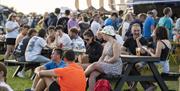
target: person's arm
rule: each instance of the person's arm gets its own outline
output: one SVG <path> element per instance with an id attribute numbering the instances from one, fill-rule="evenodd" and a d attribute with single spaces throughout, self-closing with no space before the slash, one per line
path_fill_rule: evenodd
<path id="1" fill-rule="evenodd" d="M 118 43 L 114 43 L 113 46 L 113 58 L 112 56 L 109 60 L 105 61 L 109 63 L 114 63 L 115 62 L 119 59 L 121 51 L 120 52 L 120 47 Z"/>
<path id="2" fill-rule="evenodd" d="M 36 73 L 36 74 L 42 70 L 46 70 L 45 66 L 42 65 L 42 66 L 37 67 L 34 72 Z"/>
<path id="3" fill-rule="evenodd" d="M 121 49 L 121 54 L 127 55 L 131 54 L 127 51 L 126 52 L 127 48 L 123 46 L 121 46 L 120 51 Z"/>
<path id="4" fill-rule="evenodd" d="M 40 71 L 36 74 L 40 77 L 53 77 L 51 76 L 56 77 L 57 76 L 54 71 L 55 70 L 42 70 Z"/>
<path id="5" fill-rule="evenodd" d="M 155 54 L 151 51 L 145 48 L 143 49 L 146 50 L 151 56 L 156 57 L 160 57 L 162 50 L 162 43 L 161 42 L 157 42 L 157 45 Z"/>
<path id="6" fill-rule="evenodd" d="M 137 47 L 141 49 L 140 52 L 141 53 L 143 54 L 147 52 L 144 50 L 142 50 L 142 44 L 143 46 L 142 42 L 139 41 L 142 39 L 142 36 L 141 36 L 136 39 Z M 143 40 L 143 42 L 145 42 L 147 41 Z M 145 44 L 147 43 L 143 43 Z"/>
<path id="7" fill-rule="evenodd" d="M 104 51 L 103 49 L 103 52 L 101 56 L 98 61 L 99 62 L 103 61 L 105 56 Z"/>

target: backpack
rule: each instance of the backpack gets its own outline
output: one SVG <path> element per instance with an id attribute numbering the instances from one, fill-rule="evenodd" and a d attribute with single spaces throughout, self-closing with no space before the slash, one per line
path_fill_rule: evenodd
<path id="1" fill-rule="evenodd" d="M 104 79 L 101 79 L 97 81 L 95 85 L 94 91 L 111 91 L 111 85 L 109 81 Z"/>

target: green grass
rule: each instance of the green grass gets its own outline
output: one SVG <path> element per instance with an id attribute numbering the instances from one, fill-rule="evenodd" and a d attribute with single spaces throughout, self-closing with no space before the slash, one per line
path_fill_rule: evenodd
<path id="1" fill-rule="evenodd" d="M 14 90 L 15 91 L 23 91 L 27 88 L 30 88 L 32 84 L 32 80 L 30 80 L 30 73 L 31 73 L 30 71 L 26 72 L 25 77 L 26 78 L 20 78 L 16 77 L 12 78 L 12 76 L 16 68 L 16 66 L 9 66 L 8 69 L 8 73 L 7 82 Z M 179 85 L 178 81 L 170 81 L 166 82 L 168 86 L 169 89 L 172 89 L 178 91 Z M 178 67 L 180 63 L 178 60 L 178 64 L 171 64 L 171 71 L 173 71 L 178 72 L 179 68 Z M 138 86 L 138 91 L 143 91 L 143 89 L 139 83 Z M 158 87 L 157 91 L 161 91 L 159 87 Z M 127 86 L 125 83 L 124 88 L 127 88 Z M 146 72 L 142 72 L 145 74 L 146 74 L 147 70 Z"/>

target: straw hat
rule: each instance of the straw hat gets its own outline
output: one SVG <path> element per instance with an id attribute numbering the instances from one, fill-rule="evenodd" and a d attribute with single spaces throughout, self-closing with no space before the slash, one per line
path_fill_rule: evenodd
<path id="1" fill-rule="evenodd" d="M 115 32 L 113 27 L 111 26 L 105 26 L 102 30 L 101 32 L 108 35 L 113 36 L 115 36 Z"/>

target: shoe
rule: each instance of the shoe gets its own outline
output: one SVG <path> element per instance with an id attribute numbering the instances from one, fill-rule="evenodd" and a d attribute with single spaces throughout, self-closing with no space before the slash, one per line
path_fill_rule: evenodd
<path id="1" fill-rule="evenodd" d="M 154 85 L 152 86 L 151 86 L 144 91 L 155 91 L 157 88 L 158 87 Z"/>
<path id="2" fill-rule="evenodd" d="M 35 91 L 30 88 L 24 90 L 27 91 Z"/>
<path id="3" fill-rule="evenodd" d="M 21 78 L 24 78 L 24 73 L 22 72 L 18 72 L 17 76 Z"/>

